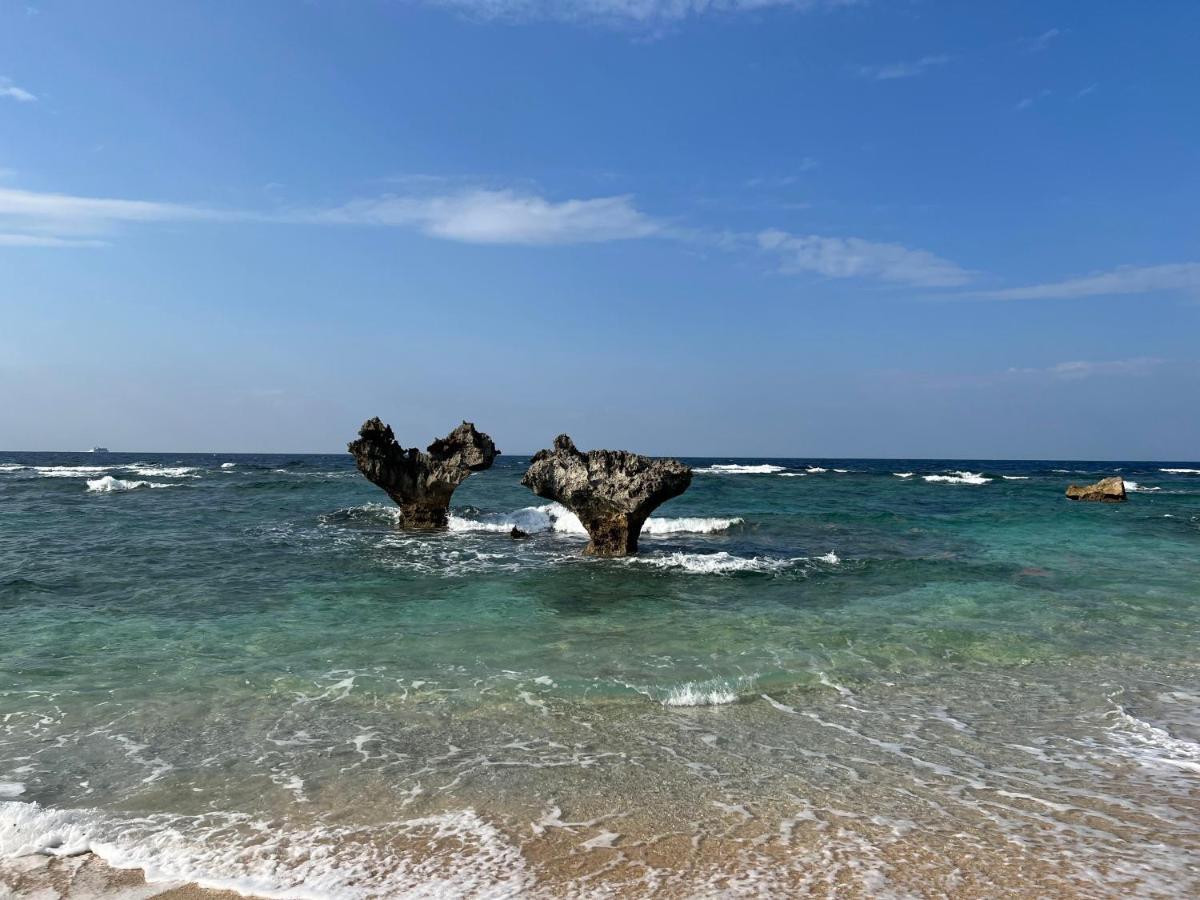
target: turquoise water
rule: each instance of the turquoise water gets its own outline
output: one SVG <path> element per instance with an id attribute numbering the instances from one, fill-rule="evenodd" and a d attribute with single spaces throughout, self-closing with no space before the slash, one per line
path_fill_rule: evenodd
<path id="1" fill-rule="evenodd" d="M 1200 666 L 1200 463 L 797 460 L 687 460 L 699 469 L 689 493 L 657 510 L 636 560 L 585 560 L 576 522 L 519 486 L 527 458 L 507 457 L 457 490 L 449 533 L 399 533 L 386 497 L 356 474 L 349 456 L 0 454 L 0 857 L 0 884 L 34 884 L 10 867 L 30 853 L 93 851 L 112 865 L 139 869 L 158 882 L 191 882 L 279 896 L 778 896 L 782 893 L 849 896 L 1182 896 L 1200 888 Z M 1123 505 L 1069 503 L 1063 488 L 1117 471 L 1137 487 Z M 514 523 L 534 534 L 518 542 L 506 534 Z"/>

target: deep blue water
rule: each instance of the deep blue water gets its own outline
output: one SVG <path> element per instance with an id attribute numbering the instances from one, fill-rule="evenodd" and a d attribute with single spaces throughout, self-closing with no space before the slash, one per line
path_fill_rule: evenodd
<path id="1" fill-rule="evenodd" d="M 586 560 L 577 524 L 518 484 L 528 458 L 506 456 L 458 489 L 448 533 L 400 533 L 387 497 L 356 474 L 350 456 L 0 453 L 0 826 L 0 855 L 92 847 L 110 862 L 174 879 L 301 896 L 650 894 L 673 896 L 808 893 L 1185 895 L 1198 887 L 1200 741 L 1200 462 L 698 459 L 692 489 L 656 512 L 636 560 Z M 1064 487 L 1115 473 L 1136 486 L 1124 505 L 1070 503 Z M 521 542 L 507 536 L 513 523 L 534 534 Z"/>

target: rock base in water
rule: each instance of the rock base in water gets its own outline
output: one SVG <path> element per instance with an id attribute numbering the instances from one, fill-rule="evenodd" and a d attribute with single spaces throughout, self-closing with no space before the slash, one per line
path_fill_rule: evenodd
<path id="1" fill-rule="evenodd" d="M 357 468 L 370 481 L 385 491 L 401 509 L 401 527 L 412 529 L 442 528 L 447 525 L 450 500 L 456 487 L 472 473 L 489 469 L 499 452 L 488 434 L 477 431 L 472 423 L 464 422 L 445 437 L 434 441 L 424 453 L 415 448 L 403 449 L 395 439 L 392 429 L 377 417 L 366 421 L 360 430 L 358 439 L 348 444 L 348 450 L 355 458 Z"/>
<path id="2" fill-rule="evenodd" d="M 1102 480 L 1092 485 L 1082 486 L 1071 484 L 1066 491 L 1066 496 L 1070 499 L 1074 500 L 1104 502 L 1124 502 L 1127 498 L 1123 479 L 1118 476 L 1102 479 Z"/>
<path id="3" fill-rule="evenodd" d="M 625 451 L 597 450 L 581 453 L 566 434 L 555 439 L 553 450 L 538 451 L 521 481 L 538 496 L 559 502 L 577 515 L 590 537 L 585 554 L 617 558 L 637 553 L 640 529 L 651 512 L 664 502 L 683 493 L 690 485 L 692 473 L 690 468 L 673 459 L 656 459 Z"/>

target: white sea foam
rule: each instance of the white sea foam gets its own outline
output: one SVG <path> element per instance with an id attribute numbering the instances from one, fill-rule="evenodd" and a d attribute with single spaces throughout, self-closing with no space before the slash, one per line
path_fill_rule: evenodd
<path id="1" fill-rule="evenodd" d="M 116 467 L 108 466 L 34 466 L 35 471 L 42 477 L 59 477 L 80 478 L 97 475 L 111 470 Z"/>
<path id="2" fill-rule="evenodd" d="M 816 559 L 827 564 L 836 565 L 840 564 L 841 560 L 834 551 L 832 551 L 822 556 L 816 557 Z"/>
<path id="3" fill-rule="evenodd" d="M 738 557 L 724 551 L 712 553 L 693 553 L 677 552 L 668 554 L 627 557 L 627 563 L 637 565 L 646 565 L 663 569 L 676 569 L 695 574 L 715 574 L 720 575 L 743 572 L 774 572 L 787 568 L 792 562 L 791 560 L 763 557 Z"/>
<path id="4" fill-rule="evenodd" d="M 785 471 L 786 467 L 768 464 L 745 465 L 735 464 L 718 464 L 707 467 L 695 469 L 694 472 L 698 474 L 771 474 Z"/>
<path id="5" fill-rule="evenodd" d="M 386 896 L 437 897 L 514 897 L 525 893 L 532 884 L 520 852 L 498 830 L 469 809 L 379 824 L 367 832 L 351 826 L 319 826 L 293 830 L 254 821 L 248 814 L 214 812 L 199 816 L 152 815 L 126 819 L 107 816 L 93 809 L 47 809 L 36 803 L 0 802 L 0 860 L 32 855 L 71 856 L 92 852 L 116 869 L 141 869 L 148 883 L 196 883 L 199 887 L 270 898 L 361 898 Z"/>
<path id="6" fill-rule="evenodd" d="M 985 477 L 982 474 L 965 471 L 955 471 L 950 474 L 938 475 L 926 475 L 921 477 L 928 482 L 937 482 L 957 484 L 965 484 L 980 485 L 988 483 L 993 480 Z"/>
<path id="7" fill-rule="evenodd" d="M 1179 474 L 1200 475 L 1200 469 L 1184 468 L 1162 468 L 1158 471 L 1171 474 Z"/>
<path id="8" fill-rule="evenodd" d="M 663 701 L 663 705 L 671 707 L 689 707 L 727 705 L 738 701 L 737 691 L 724 684 L 709 682 L 701 683 L 689 683 L 672 688 Z"/>
<path id="9" fill-rule="evenodd" d="M 1016 476 L 1004 475 L 1001 477 L 1005 480 L 1029 480 L 1029 476 Z"/>
<path id="10" fill-rule="evenodd" d="M 1143 487 L 1138 482 L 1125 480 L 1123 482 L 1124 488 L 1126 492 L 1157 492 L 1163 490 L 1159 487 L 1155 486 L 1149 486 Z"/>
<path id="11" fill-rule="evenodd" d="M 449 530 L 459 532 L 484 531 L 508 533 L 515 527 L 527 533 L 554 532 L 571 535 L 586 536 L 587 532 L 575 514 L 557 502 L 534 507 L 526 507 L 512 512 L 487 514 L 473 519 L 452 514 L 449 518 Z M 660 518 L 651 517 L 644 523 L 641 534 L 647 536 L 668 535 L 682 533 L 709 533 L 726 530 L 744 521 L 739 517 L 696 517 Z"/>
<path id="12" fill-rule="evenodd" d="M 193 474 L 198 470 L 194 467 L 179 466 L 171 467 L 145 463 L 135 463 L 124 467 L 135 474 L 150 477 L 193 478 L 199 478 L 199 475 Z"/>
<path id="13" fill-rule="evenodd" d="M 915 473 L 911 472 L 904 472 L 900 473 L 893 473 L 895 477 L 898 477 L 904 479 L 912 478 Z"/>
<path id="14" fill-rule="evenodd" d="M 1163 766 L 1200 774 L 1200 744 L 1173 736 L 1166 730 L 1134 716 L 1123 707 L 1119 707 L 1114 712 L 1115 723 L 1111 732 L 1123 751 L 1148 766 Z"/>
<path id="15" fill-rule="evenodd" d="M 811 466 L 806 468 L 806 472 L 810 474 L 816 474 L 825 473 L 829 471 L 827 468 Z"/>
<path id="16" fill-rule="evenodd" d="M 87 484 L 87 490 L 95 492 L 117 492 L 133 490 L 141 487 L 156 488 L 166 488 L 180 486 L 177 484 L 152 482 L 140 480 L 126 480 L 115 478 L 109 474 L 97 479 L 88 479 Z"/>
<path id="17" fill-rule="evenodd" d="M 236 467 L 236 462 L 224 462 L 220 464 L 220 468 L 224 469 L 228 469 Z"/>
<path id="18" fill-rule="evenodd" d="M 25 466 L 13 463 L 4 463 L 0 465 L 0 472 L 10 472 L 22 470 L 26 468 Z"/>
<path id="19" fill-rule="evenodd" d="M 0 798 L 8 799 L 17 797 L 21 795 L 25 792 L 25 784 L 17 782 L 0 781 Z"/>

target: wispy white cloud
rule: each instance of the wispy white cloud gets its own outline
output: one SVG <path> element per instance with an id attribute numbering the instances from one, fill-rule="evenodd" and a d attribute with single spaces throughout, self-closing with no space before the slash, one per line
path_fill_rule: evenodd
<path id="1" fill-rule="evenodd" d="M 174 221 L 226 218 L 237 215 L 187 205 L 137 200 L 84 197 L 0 187 L 0 229 L 13 233 L 17 232 L 43 236 L 69 237 L 106 234 L 114 225 L 125 222 Z"/>
<path id="2" fill-rule="evenodd" d="M 0 233 L 0 247 L 91 247 L 102 246 L 104 242 L 95 240 L 75 239 L 62 238 L 50 235 L 25 234 L 17 233 Z"/>
<path id="3" fill-rule="evenodd" d="M 1200 263 L 1178 263 L 1152 266 L 1123 266 L 1114 270 L 1066 280 L 1012 288 L 972 292 L 964 296 L 986 299 L 1011 300 L 1073 299 L 1106 296 L 1171 292 L 1200 292 Z"/>
<path id="4" fill-rule="evenodd" d="M 848 238 L 813 235 L 794 235 L 778 230 L 766 230 L 756 235 L 759 247 L 778 256 L 780 270 L 789 273 L 813 273 L 829 278 L 866 278 L 904 285 L 926 287 L 953 287 L 970 282 L 971 274 L 954 263 L 923 250 L 906 248 L 900 244 L 877 242 L 854 237 Z"/>
<path id="5" fill-rule="evenodd" d="M 1075 99 L 1081 99 L 1093 93 L 1098 89 L 1099 85 L 1098 83 L 1093 83 L 1078 91 L 1075 95 Z"/>
<path id="6" fill-rule="evenodd" d="M 32 93 L 16 85 L 8 78 L 0 77 L 0 98 L 6 98 L 26 103 L 35 102 L 38 98 Z"/>
<path id="7" fill-rule="evenodd" d="M 1017 111 L 1023 111 L 1031 107 L 1038 101 L 1050 95 L 1051 92 L 1046 88 L 1034 95 L 1022 99 L 1013 107 Z"/>
<path id="8" fill-rule="evenodd" d="M 443 195 L 425 196 L 388 195 L 352 202 L 340 207 L 311 214 L 309 220 L 320 223 L 412 227 L 430 236 L 468 243 L 537 245 L 587 243 L 648 237 L 662 232 L 663 226 L 638 210 L 628 195 L 554 202 L 537 195 L 509 190 L 488 190 L 476 189 Z"/>
<path id="9" fill-rule="evenodd" d="M 1080 380 L 1101 375 L 1143 375 L 1164 364 L 1166 360 L 1155 357 L 1137 357 L 1127 359 L 1103 361 L 1072 361 L 1062 362 L 1046 368 L 1009 368 L 1008 375 L 1029 375 L 1048 376 L 1065 380 Z"/>
<path id="10" fill-rule="evenodd" d="M 533 21 L 648 26 L 676 23 L 694 17 L 717 14 L 731 15 L 776 10 L 808 11 L 858 5 L 863 0 L 411 0 L 426 5 L 447 8 L 478 20 Z"/>
<path id="11" fill-rule="evenodd" d="M 1057 28 L 1050 28 L 1035 37 L 1026 39 L 1023 42 L 1026 50 L 1030 52 L 1039 52 L 1048 49 L 1052 42 L 1056 39 L 1061 36 L 1063 32 Z"/>
<path id="12" fill-rule="evenodd" d="M 749 188 L 780 188 L 792 186 L 801 181 L 801 174 L 811 171 L 819 167 L 820 163 L 817 159 L 810 157 L 804 157 L 795 165 L 793 173 L 786 175 L 753 177 L 746 180 L 743 184 Z"/>
<path id="13" fill-rule="evenodd" d="M 879 65 L 867 65 L 859 66 L 856 71 L 860 76 L 876 80 L 890 80 L 916 77 L 930 68 L 947 64 L 951 60 L 950 56 L 943 54 L 925 56 L 913 61 L 901 62 Z"/>

